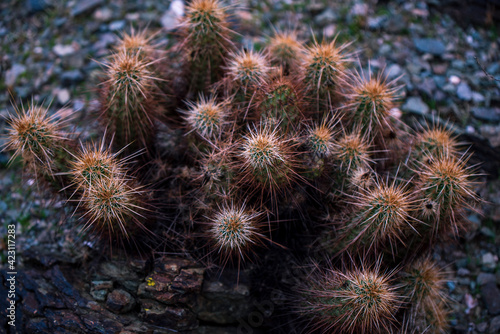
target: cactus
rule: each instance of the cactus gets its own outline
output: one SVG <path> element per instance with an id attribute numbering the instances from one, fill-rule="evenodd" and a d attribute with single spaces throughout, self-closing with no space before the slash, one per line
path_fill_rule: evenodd
<path id="1" fill-rule="evenodd" d="M 293 68 L 297 67 L 303 50 L 303 43 L 298 40 L 297 33 L 294 31 L 275 31 L 275 34 L 268 40 L 266 48 L 272 60 L 273 65 L 282 66 L 286 75 Z"/>
<path id="2" fill-rule="evenodd" d="M 448 313 L 445 306 L 448 299 L 445 294 L 445 276 L 446 274 L 428 257 L 418 259 L 413 263 L 407 267 L 405 271 L 401 274 L 402 283 L 411 304 L 410 316 L 408 320 L 416 326 L 418 330 L 437 334 L 446 333 L 448 323 L 446 318 Z"/>
<path id="3" fill-rule="evenodd" d="M 351 92 L 346 94 L 347 100 L 344 106 L 346 116 L 351 122 L 355 126 L 362 130 L 362 133 L 368 135 L 372 138 L 394 129 L 393 124 L 390 120 L 391 116 L 389 112 L 395 105 L 398 96 L 397 92 L 401 87 L 396 86 L 397 78 L 388 82 L 381 71 L 375 78 L 370 70 L 366 77 L 363 72 L 359 73 L 356 71 L 351 80 L 349 86 Z"/>
<path id="4" fill-rule="evenodd" d="M 228 104 L 223 102 L 217 104 L 215 97 L 207 98 L 201 95 L 197 103 L 189 102 L 187 103 L 188 109 L 184 111 L 185 117 L 184 117 L 190 128 L 202 137 L 208 140 L 213 140 L 221 137 L 224 127 L 230 123 L 229 119 Z"/>
<path id="5" fill-rule="evenodd" d="M 343 44 L 337 47 L 335 38 L 331 43 L 324 42 L 320 43 L 316 41 L 310 46 L 306 47 L 301 66 L 303 80 L 307 86 L 307 90 L 318 100 L 322 100 L 327 103 L 326 106 L 331 105 L 334 93 L 342 86 L 344 86 L 347 75 L 347 66 L 351 60 L 351 54 L 345 51 L 351 43 Z"/>
<path id="6" fill-rule="evenodd" d="M 401 296 L 397 290 L 397 286 L 392 284 L 390 275 L 380 273 L 378 268 L 370 269 L 362 267 L 344 271 L 330 270 L 323 272 L 308 287 L 304 288 L 303 294 L 305 302 L 301 309 L 315 324 L 313 328 L 317 328 L 326 333 L 386 333 L 390 332 L 395 315 L 401 303 Z"/>
<path id="7" fill-rule="evenodd" d="M 195 0 L 190 3 L 176 35 L 168 36 L 169 46 L 163 48 L 146 30 L 123 33 L 103 68 L 105 78 L 99 89 L 101 101 L 99 120 L 102 127 L 80 133 L 80 149 L 64 130 L 65 120 L 62 111 L 51 116 L 49 110 L 33 104 L 10 118 L 6 148 L 23 158 L 29 169 L 59 192 L 82 218 L 83 231 L 97 237 L 102 245 L 136 245 L 146 240 L 154 255 L 158 248 L 202 261 L 207 257 L 223 268 L 248 265 L 245 260 L 256 260 L 248 271 L 272 275 L 274 284 L 281 284 L 275 273 L 289 270 L 292 257 L 300 264 L 319 261 L 317 274 L 296 275 L 303 287 L 300 294 L 288 294 L 291 302 L 299 306 L 293 316 L 300 330 L 330 333 L 369 333 L 446 331 L 448 309 L 443 290 L 444 274 L 428 257 L 434 244 L 467 229 L 466 214 L 479 199 L 475 192 L 476 169 L 469 166 L 470 155 L 461 153 L 458 141 L 446 126 L 426 125 L 410 131 L 397 107 L 400 97 L 398 79 L 389 81 L 382 71 L 375 75 L 370 68 L 349 69 L 352 60 L 351 43 L 341 44 L 334 40 L 302 42 L 294 31 L 275 32 L 262 51 L 249 50 L 231 40 L 229 8 L 217 0 Z M 361 268 L 354 267 L 353 254 L 361 258 Z M 283 243 L 282 254 L 273 247 L 279 243 Z M 255 291 L 266 290 L 261 284 Z"/>
<path id="8" fill-rule="evenodd" d="M 114 177 L 126 174 L 125 161 L 127 160 L 118 158 L 119 152 L 114 154 L 111 150 L 111 147 L 105 147 L 104 141 L 99 144 L 94 143 L 85 145 L 81 144 L 81 148 L 77 154 L 73 156 L 73 159 L 70 163 L 70 173 L 73 179 L 73 183 L 76 187 L 76 189 L 85 189 L 92 186 L 93 183 L 102 179 Z"/>
<path id="9" fill-rule="evenodd" d="M 259 87 L 259 91 L 256 95 L 256 107 L 259 112 L 260 117 L 265 121 L 279 123 L 282 128 L 286 130 L 289 128 L 293 129 L 294 125 L 299 123 L 299 120 L 305 119 L 305 103 L 304 90 L 297 81 L 281 75 L 277 77 L 269 80 Z"/>
<path id="10" fill-rule="evenodd" d="M 278 133 L 277 128 L 273 129 L 271 125 L 264 124 L 259 127 L 248 130 L 248 134 L 244 136 L 239 155 L 242 161 L 242 172 L 244 176 L 244 181 L 257 186 L 274 194 L 278 191 L 291 185 L 299 176 L 296 170 L 297 163 L 294 148 L 297 145 L 292 143 L 291 139 L 285 139 Z"/>
<path id="11" fill-rule="evenodd" d="M 155 123 L 161 116 L 160 108 L 154 99 L 159 94 L 156 84 L 159 78 L 155 77 L 151 67 L 153 63 L 141 58 L 137 53 L 133 54 L 122 51 L 111 56 L 110 63 L 105 65 L 107 80 L 102 83 L 101 94 L 102 101 L 101 121 L 110 133 L 114 134 L 114 144 L 120 147 L 127 146 L 127 151 L 132 152 L 142 149 L 150 150 L 156 127 Z"/>
<path id="12" fill-rule="evenodd" d="M 470 155 L 466 155 L 461 157 L 456 157 L 449 154 L 437 157 L 431 160 L 430 164 L 421 162 L 418 171 L 420 178 L 420 194 L 423 200 L 422 217 L 426 223 L 430 225 L 433 236 L 438 234 L 445 235 L 450 232 L 457 235 L 461 229 L 465 228 L 459 218 L 461 210 L 465 208 L 472 208 L 479 200 L 473 188 L 475 184 L 473 177 L 474 173 L 466 165 Z"/>
<path id="13" fill-rule="evenodd" d="M 390 183 L 386 178 L 385 182 L 375 177 L 373 187 L 366 189 L 362 188 L 353 195 L 353 204 L 355 208 L 354 212 L 350 220 L 343 229 L 339 238 L 344 246 L 343 250 L 348 249 L 352 252 L 362 252 L 367 250 L 373 252 L 381 249 L 387 247 L 393 252 L 398 249 L 397 242 L 403 242 L 403 232 L 408 228 L 413 229 L 412 214 L 414 210 L 414 200 L 411 193 L 408 189 L 408 185 L 397 184 L 395 179 Z"/>
<path id="14" fill-rule="evenodd" d="M 252 248 L 259 245 L 265 237 L 261 234 L 258 222 L 259 217 L 261 213 L 246 209 L 245 205 L 238 206 L 233 203 L 222 205 L 210 220 L 210 224 L 207 232 L 211 238 L 213 246 L 217 253 L 222 253 L 224 263 L 236 256 L 239 261 L 244 260 L 248 255 L 248 251 Z"/>
<path id="15" fill-rule="evenodd" d="M 186 10 L 186 15 L 180 25 L 180 29 L 184 39 L 179 45 L 179 48 L 185 56 L 187 64 L 187 72 L 190 76 L 191 88 L 194 91 L 200 91 L 204 92 L 209 85 L 214 83 L 222 77 L 222 69 L 225 63 L 227 52 L 233 48 L 233 44 L 230 39 L 231 32 L 229 28 L 227 9 L 219 0 L 193 0 Z"/>
<path id="16" fill-rule="evenodd" d="M 359 130 L 356 130 L 351 133 L 345 133 L 334 142 L 334 146 L 333 155 L 335 160 L 338 164 L 341 172 L 347 175 L 352 171 L 359 168 L 368 167 L 372 161 L 370 158 L 370 146 L 366 138 L 362 136 Z"/>
<path id="17" fill-rule="evenodd" d="M 116 241 L 121 242 L 138 243 L 132 235 L 142 230 L 147 231 L 145 224 L 146 216 L 148 210 L 143 202 L 148 197 L 145 189 L 141 187 L 131 185 L 131 181 L 121 175 L 113 175 L 105 178 L 98 178 L 91 184 L 86 184 L 81 201 L 85 212 L 83 216 L 86 220 L 82 231 L 90 230 L 104 239 L 109 238 L 112 242 Z"/>

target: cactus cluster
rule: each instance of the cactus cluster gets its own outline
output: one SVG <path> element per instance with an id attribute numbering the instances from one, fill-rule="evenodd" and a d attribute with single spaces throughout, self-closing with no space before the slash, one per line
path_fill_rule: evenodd
<path id="1" fill-rule="evenodd" d="M 311 331 L 346 333 L 389 333 L 413 327 L 438 333 L 446 331 L 446 299 L 443 291 L 444 273 L 427 257 L 433 245 L 459 235 L 468 226 L 463 214 L 480 200 L 475 192 L 475 172 L 468 164 L 470 153 L 461 153 L 460 142 L 443 126 L 427 124 L 415 130 L 404 124 L 396 109 L 402 97 L 398 79 L 388 81 L 382 69 L 376 73 L 353 63 L 354 44 L 313 40 L 308 44 L 294 31 L 275 31 L 261 51 L 239 48 L 236 34 L 231 31 L 231 9 L 217 0 L 193 0 L 179 26 L 175 44 L 164 48 L 153 40 L 163 32 L 152 34 L 145 30 L 123 35 L 110 56 L 103 60 L 102 84 L 97 88 L 101 106 L 98 117 L 102 139 L 96 142 L 65 130 L 65 118 L 33 103 L 27 109 L 21 108 L 11 115 L 7 146 L 25 161 L 26 169 L 75 206 L 82 219 L 82 229 L 108 243 L 125 245 L 140 243 L 146 235 L 154 235 L 152 245 L 181 249 L 200 259 L 208 257 L 222 268 L 256 261 L 279 245 L 301 255 L 304 261 L 320 261 L 315 274 L 306 274 L 294 297 L 295 311 Z M 164 235 L 174 235 L 178 242 L 164 246 Z"/>

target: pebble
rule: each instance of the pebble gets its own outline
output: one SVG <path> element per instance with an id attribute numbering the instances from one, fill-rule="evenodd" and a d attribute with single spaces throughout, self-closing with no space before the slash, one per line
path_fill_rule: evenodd
<path id="1" fill-rule="evenodd" d="M 466 82 L 462 82 L 458 85 L 457 90 L 457 95 L 461 100 L 470 101 L 472 98 L 472 92 L 470 87 Z"/>
<path id="2" fill-rule="evenodd" d="M 69 90 L 64 88 L 65 89 L 60 89 L 57 93 L 57 98 L 58 102 L 62 105 L 66 104 L 70 99 L 70 94 Z"/>
<path id="3" fill-rule="evenodd" d="M 489 334 L 498 334 L 500 331 L 500 316 L 496 316 L 491 320 L 489 330 Z"/>
<path id="4" fill-rule="evenodd" d="M 89 13 L 90 12 L 99 6 L 103 4 L 104 4 L 104 0 L 78 0 L 77 2 L 76 0 L 76 5 L 72 8 L 71 13 L 72 16 L 77 16 Z"/>
<path id="5" fill-rule="evenodd" d="M 460 276 L 466 276 L 470 275 L 470 271 L 466 268 L 459 268 L 457 271 L 457 275 Z"/>
<path id="6" fill-rule="evenodd" d="M 387 19 L 387 17 L 385 16 L 377 16 L 375 17 L 369 17 L 367 21 L 368 28 L 374 30 L 376 30 L 382 28 L 384 23 Z"/>
<path id="7" fill-rule="evenodd" d="M 424 39 L 414 39 L 414 43 L 417 50 L 423 53 L 429 53 L 438 56 L 442 55 L 446 50 L 446 48 L 444 44 L 440 41 L 436 39 L 426 38 L 422 38 Z"/>
<path id="8" fill-rule="evenodd" d="M 429 111 L 429 106 L 425 103 L 423 101 L 420 97 L 409 97 L 406 102 L 402 107 L 403 111 L 422 115 L 427 114 Z"/>
<path id="9" fill-rule="evenodd" d="M 107 297 L 106 303 L 106 307 L 110 310 L 117 313 L 125 313 L 133 309 L 135 305 L 135 300 L 126 290 L 116 289 L 111 292 Z"/>
<path id="10" fill-rule="evenodd" d="M 458 85 L 461 81 L 461 80 L 458 76 L 454 75 L 451 75 L 449 78 L 449 82 L 455 85 Z"/>
<path id="11" fill-rule="evenodd" d="M 477 92 L 472 92 L 472 100 L 475 104 L 479 104 L 484 102 L 485 101 L 485 97 L 481 94 Z"/>
<path id="12" fill-rule="evenodd" d="M 335 22 L 338 20 L 338 14 L 331 8 L 326 8 L 322 13 L 315 17 L 314 21 L 318 26 L 323 27 Z"/>
<path id="13" fill-rule="evenodd" d="M 492 122 L 496 122 L 500 121 L 500 108 L 495 108 L 477 107 L 473 107 L 475 108 L 471 108 L 471 112 L 474 117 L 481 120 Z"/>
<path id="14" fill-rule="evenodd" d="M 73 54 L 75 52 L 75 48 L 71 45 L 64 45 L 58 44 L 53 47 L 53 49 L 54 53 L 59 56 L 61 57 Z"/>
<path id="15" fill-rule="evenodd" d="M 28 12 L 32 14 L 40 12 L 46 9 L 47 7 L 47 1 L 45 0 L 28 0 L 27 2 Z"/>
<path id="16" fill-rule="evenodd" d="M 483 265 L 488 268 L 493 269 L 496 267 L 496 263 L 498 262 L 498 256 L 495 255 L 491 253 L 487 253 L 483 255 L 481 260 Z M 500 300 L 499 301 L 500 303 Z"/>
<path id="17" fill-rule="evenodd" d="M 481 293 L 483 301 L 488 311 L 492 315 L 496 315 L 500 314 L 500 291 L 497 286 L 495 282 L 490 282 L 483 285 L 481 289 Z"/>
<path id="18" fill-rule="evenodd" d="M 126 22 L 124 20 L 120 20 L 118 21 L 114 21 L 109 24 L 109 30 L 112 31 L 120 31 L 124 29 Z"/>
<path id="19" fill-rule="evenodd" d="M 492 282 L 496 282 L 496 277 L 495 275 L 491 273 L 487 273 L 481 272 L 477 277 L 476 279 L 477 283 L 479 286 L 483 286 L 485 284 Z"/>
<path id="20" fill-rule="evenodd" d="M 485 332 L 487 328 L 488 324 L 485 322 L 483 322 L 479 324 L 476 327 L 477 331 L 481 333 Z"/>
<path id="21" fill-rule="evenodd" d="M 84 77 L 80 70 L 73 70 L 69 71 L 63 72 L 60 78 L 62 86 L 65 87 L 71 86 L 83 81 Z"/>
<path id="22" fill-rule="evenodd" d="M 481 234 L 482 234 L 487 237 L 493 238 L 497 237 L 496 236 L 495 232 L 490 229 L 490 228 L 486 226 L 482 226 L 480 230 Z"/>
<path id="23" fill-rule="evenodd" d="M 162 27 L 167 30 L 171 30 L 175 29 L 178 25 L 181 19 L 184 15 L 184 2 L 180 0 L 175 0 L 171 2 L 168 10 L 164 13 L 160 20 Z"/>
<path id="24" fill-rule="evenodd" d="M 327 38 L 332 38 L 334 36 L 337 26 L 334 24 L 330 24 L 324 28 L 324 36 Z"/>
<path id="25" fill-rule="evenodd" d="M 111 9 L 109 8 L 101 8 L 103 9 L 96 10 L 94 13 L 94 19 L 98 21 L 104 22 L 108 22 L 113 16 L 113 13 Z"/>
<path id="26" fill-rule="evenodd" d="M 403 69 L 397 64 L 391 64 L 386 70 L 386 74 L 388 79 L 393 79 L 399 76 L 403 73 Z"/>
<path id="27" fill-rule="evenodd" d="M 26 66 L 19 64 L 12 64 L 14 65 L 10 69 L 6 71 L 5 76 L 5 84 L 8 86 L 12 86 L 15 84 L 18 77 L 26 72 Z"/>
<path id="28" fill-rule="evenodd" d="M 367 16 L 368 12 L 368 4 L 362 3 L 356 3 L 351 9 L 350 13 L 355 16 Z"/>
<path id="29" fill-rule="evenodd" d="M 448 64 L 446 63 L 443 63 L 439 64 L 433 64 L 432 67 L 434 73 L 440 75 L 441 75 L 445 74 L 448 68 Z"/>

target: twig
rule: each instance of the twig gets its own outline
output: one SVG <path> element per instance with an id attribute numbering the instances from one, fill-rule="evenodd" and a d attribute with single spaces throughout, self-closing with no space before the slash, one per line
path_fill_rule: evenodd
<path id="1" fill-rule="evenodd" d="M 476 56 L 474 57 L 477 63 L 482 70 L 489 79 L 495 81 L 500 82 L 500 79 L 496 79 L 494 76 L 487 72 L 483 65 L 479 62 L 478 58 Z"/>

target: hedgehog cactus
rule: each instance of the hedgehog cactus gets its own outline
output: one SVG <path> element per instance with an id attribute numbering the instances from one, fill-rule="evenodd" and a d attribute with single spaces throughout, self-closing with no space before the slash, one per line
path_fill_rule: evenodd
<path id="1" fill-rule="evenodd" d="M 242 172 L 246 181 L 268 191 L 272 194 L 291 185 L 293 181 L 297 179 L 298 175 L 296 169 L 297 162 L 294 150 L 296 144 L 293 144 L 290 139 L 283 138 L 278 132 L 277 128 L 273 130 L 270 125 L 263 125 L 258 128 L 250 129 L 247 135 L 243 137 L 243 142 L 241 148 L 240 157 L 242 161 Z"/>
<path id="2" fill-rule="evenodd" d="M 326 101 L 327 108 L 332 101 L 334 94 L 340 87 L 345 85 L 345 81 L 347 73 L 347 64 L 351 61 L 350 54 L 345 51 L 350 44 L 343 44 L 338 47 L 334 39 L 331 43 L 324 42 L 320 43 L 315 41 L 314 44 L 306 48 L 301 64 L 303 80 L 307 86 L 307 90 L 317 99 Z"/>
<path id="3" fill-rule="evenodd" d="M 309 286 L 303 290 L 305 304 L 300 310 L 311 317 L 315 328 L 321 329 L 322 333 L 387 333 L 391 330 L 394 317 L 401 303 L 401 296 L 397 289 L 392 283 L 390 275 L 380 273 L 378 269 L 358 268 L 342 272 L 334 270 L 329 270 L 323 273 Z"/>
<path id="4" fill-rule="evenodd" d="M 153 63 L 140 57 L 138 53 L 134 54 L 122 51 L 111 56 L 110 63 L 105 65 L 107 79 L 103 84 L 102 92 L 103 106 L 101 114 L 101 120 L 103 124 L 114 136 L 116 145 L 122 147 L 129 145 L 127 151 L 133 152 L 139 149 L 150 149 L 155 129 L 155 123 L 160 117 L 160 111 L 155 99 L 159 93 L 156 84 L 159 78 L 155 77 L 151 67 Z"/>
<path id="5" fill-rule="evenodd" d="M 297 36 L 297 33 L 293 31 L 276 31 L 274 35 L 269 40 L 266 47 L 274 65 L 283 67 L 285 73 L 288 73 L 292 68 L 296 67 L 300 59 L 303 48 L 302 42 L 300 42 Z"/>
<path id="6" fill-rule="evenodd" d="M 393 124 L 389 120 L 391 116 L 389 112 L 395 105 L 396 100 L 398 97 L 397 91 L 401 88 L 396 86 L 397 78 L 388 83 L 381 71 L 375 78 L 370 70 L 367 76 L 362 72 L 354 75 L 350 84 L 350 89 L 352 92 L 347 94 L 347 101 L 345 107 L 345 111 L 346 115 L 354 126 L 356 126 L 372 138 L 385 133 L 393 129 Z"/>
<path id="7" fill-rule="evenodd" d="M 405 127 L 397 106 L 401 97 L 397 79 L 389 81 L 383 72 L 352 68 L 351 43 L 339 44 L 336 39 L 306 43 L 298 31 L 276 32 L 260 52 L 233 43 L 228 9 L 219 0 L 195 0 L 190 3 L 176 35 L 150 34 L 145 30 L 123 33 L 103 68 L 105 77 L 100 87 L 100 128 L 87 127 L 80 135 L 80 149 L 64 130 L 65 122 L 62 112 L 51 115 L 48 109 L 34 104 L 10 117 L 6 148 L 23 158 L 30 171 L 44 180 L 81 215 L 82 230 L 123 251 L 146 240 L 153 254 L 159 249 L 212 263 L 219 267 L 244 266 L 247 260 L 256 260 L 250 271 L 277 274 L 264 263 L 280 261 L 277 272 L 290 265 L 289 258 L 318 264 L 319 273 L 297 277 L 302 281 L 300 295 L 289 294 L 298 314 L 299 330 L 327 333 L 370 333 L 446 331 L 447 305 L 443 296 L 444 274 L 428 257 L 434 243 L 441 242 L 467 228 L 465 214 L 480 200 L 475 192 L 475 171 L 468 165 L 470 154 L 462 154 L 457 138 L 443 126 L 416 126 L 416 132 Z M 156 40 L 157 36 L 174 44 L 165 49 Z M 358 269 L 352 264 L 359 257 L 363 265 Z M 280 253 L 268 244 L 283 245 Z"/>
<path id="8" fill-rule="evenodd" d="M 147 196 L 145 190 L 131 184 L 130 180 L 121 175 L 112 175 L 112 176 L 98 179 L 90 185 L 86 185 L 81 201 L 85 212 L 83 216 L 88 219 L 84 226 L 84 230 L 90 230 L 104 238 L 108 238 L 112 241 L 137 243 L 132 236 L 141 230 L 147 231 L 146 226 L 144 224 L 147 211 L 145 205 L 141 203 Z"/>
<path id="9" fill-rule="evenodd" d="M 249 250 L 254 247 L 259 245 L 265 237 L 261 234 L 258 222 L 259 217 L 262 213 L 247 210 L 245 206 L 238 206 L 234 204 L 226 205 L 221 207 L 210 220 L 210 226 L 208 232 L 216 251 L 223 254 L 224 258 L 223 263 L 236 256 L 238 261 L 242 260 L 246 257 Z"/>
<path id="10" fill-rule="evenodd" d="M 340 237 L 345 248 L 353 252 L 377 251 L 385 247 L 389 247 L 393 253 L 398 249 L 397 242 L 403 242 L 403 233 L 408 228 L 413 229 L 412 223 L 412 213 L 415 201 L 405 185 L 397 184 L 395 179 L 390 184 L 388 180 L 383 181 L 375 178 L 373 187 L 366 189 L 360 188 L 353 196 L 353 202 L 355 209 L 351 219 L 346 225 Z"/>
<path id="11" fill-rule="evenodd" d="M 186 15 L 180 26 L 181 33 L 185 39 L 178 47 L 185 56 L 188 68 L 187 73 L 191 76 L 190 80 L 192 89 L 196 91 L 205 91 L 208 86 L 221 78 L 222 71 L 227 53 L 234 46 L 230 39 L 231 32 L 228 26 L 228 18 L 227 9 L 219 0 L 193 0 L 186 10 Z"/>

